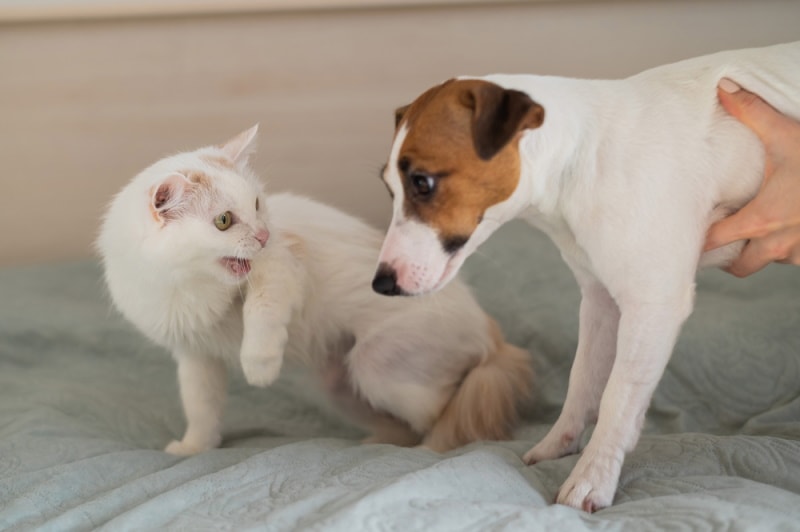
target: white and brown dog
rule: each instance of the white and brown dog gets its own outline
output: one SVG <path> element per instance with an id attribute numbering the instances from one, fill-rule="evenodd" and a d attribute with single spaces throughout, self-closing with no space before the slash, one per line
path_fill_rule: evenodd
<path id="1" fill-rule="evenodd" d="M 696 272 L 700 266 L 723 264 L 738 254 L 742 242 L 702 254 L 706 230 L 712 222 L 740 208 L 755 195 L 763 178 L 764 149 L 753 133 L 724 112 L 717 100 L 717 86 L 725 77 L 762 96 L 781 112 L 800 119 L 800 42 L 764 48 L 724 52 L 649 70 L 624 80 L 585 80 L 527 75 L 495 75 L 451 80 L 427 90 L 409 106 L 397 110 L 395 139 L 382 177 L 394 198 L 393 218 L 381 252 L 373 289 L 388 295 L 413 295 L 438 290 L 454 277 L 464 260 L 500 225 L 519 216 L 552 237 L 580 285 L 582 295 L 578 344 L 562 414 L 545 438 L 523 457 L 530 464 L 575 453 L 585 426 L 596 421 L 595 431 L 557 497 L 557 502 L 590 511 L 612 504 L 625 453 L 636 445 L 651 396 L 665 368 L 680 329 L 693 307 Z"/>

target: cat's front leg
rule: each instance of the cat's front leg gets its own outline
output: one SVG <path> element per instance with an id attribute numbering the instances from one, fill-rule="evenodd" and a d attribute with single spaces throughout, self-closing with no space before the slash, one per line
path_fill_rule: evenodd
<path id="1" fill-rule="evenodd" d="M 222 360 L 192 353 L 175 353 L 175 358 L 178 364 L 178 377 L 180 394 L 187 423 L 187 427 L 183 439 L 173 441 L 166 446 L 165 451 L 171 454 L 183 456 L 196 454 L 220 446 L 222 418 L 227 390 L 227 369 Z"/>
<path id="2" fill-rule="evenodd" d="M 281 242 L 273 242 L 273 247 L 257 264 L 254 273 L 251 277 L 248 291 L 243 308 L 243 335 L 240 356 L 244 376 L 249 384 L 257 386 L 267 386 L 276 380 L 279 376 L 288 339 L 288 327 L 294 311 L 301 304 L 305 275 L 301 261 Z"/>
<path id="3" fill-rule="evenodd" d="M 240 356 L 241 363 L 244 375 L 249 384 L 262 387 L 267 386 L 274 382 L 279 375 L 282 365 L 284 352 L 288 339 L 288 332 L 286 326 L 278 325 L 269 323 L 269 318 L 260 319 L 262 315 L 254 312 L 251 316 L 252 322 L 249 327 L 245 320 L 245 329 Z"/>

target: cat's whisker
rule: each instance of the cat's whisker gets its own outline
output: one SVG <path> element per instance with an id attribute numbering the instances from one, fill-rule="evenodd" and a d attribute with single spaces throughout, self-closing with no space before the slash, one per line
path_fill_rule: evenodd
<path id="1" fill-rule="evenodd" d="M 248 259 L 244 243 L 240 241 L 237 245 L 234 251 L 234 257 L 238 260 L 246 260 L 250 262 L 252 268 L 252 260 Z M 240 283 L 237 285 L 241 298 L 244 299 L 245 295 L 242 289 L 242 285 L 246 283 L 248 289 L 252 289 L 252 285 L 250 277 L 250 270 L 244 276 L 244 283 Z"/>
<path id="2" fill-rule="evenodd" d="M 237 287 L 241 300 L 244 301 L 245 299 L 245 295 L 242 289 L 242 285 L 241 283 L 237 285 Z"/>
<path id="3" fill-rule="evenodd" d="M 247 285 L 249 291 L 253 289 L 253 286 L 250 275 L 250 272 L 248 272 L 245 276 L 245 281 Z M 240 286 L 240 293 L 241 291 L 241 284 Z"/>

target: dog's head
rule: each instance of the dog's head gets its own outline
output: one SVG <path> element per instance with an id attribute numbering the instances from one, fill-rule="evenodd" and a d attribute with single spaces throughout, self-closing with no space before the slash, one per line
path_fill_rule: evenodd
<path id="1" fill-rule="evenodd" d="M 393 218 L 382 248 L 373 289 L 387 295 L 414 295 L 438 290 L 454 277 L 465 259 L 498 227 L 513 216 L 503 205 L 516 189 L 520 178 L 519 138 L 524 130 L 538 127 L 544 119 L 544 110 L 525 93 L 479 79 L 460 79 L 448 81 L 425 92 L 411 104 L 396 111 L 396 132 L 388 163 L 381 176 L 393 198 Z"/>

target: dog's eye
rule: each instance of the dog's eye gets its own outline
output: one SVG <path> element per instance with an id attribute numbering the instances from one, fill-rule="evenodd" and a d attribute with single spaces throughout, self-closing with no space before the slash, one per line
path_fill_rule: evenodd
<path id="1" fill-rule="evenodd" d="M 410 176 L 411 185 L 412 185 L 415 195 L 424 198 L 428 197 L 435 191 L 436 181 L 432 176 L 419 173 L 415 173 Z"/>

